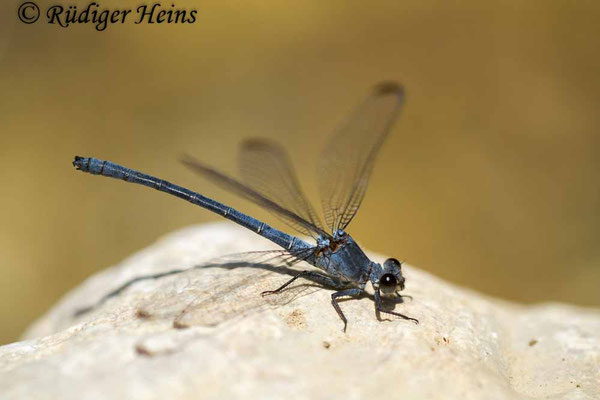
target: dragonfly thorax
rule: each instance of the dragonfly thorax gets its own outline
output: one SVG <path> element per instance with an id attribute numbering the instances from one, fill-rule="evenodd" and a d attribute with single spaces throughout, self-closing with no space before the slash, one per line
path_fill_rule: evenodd
<path id="1" fill-rule="evenodd" d="M 329 237 L 324 237 L 326 236 L 319 235 L 319 236 L 317 239 L 317 245 L 319 249 L 322 249 L 329 248 L 331 244 L 331 241 Z"/>
<path id="2" fill-rule="evenodd" d="M 329 238 L 320 238 L 317 240 L 319 248 L 315 254 L 315 265 L 320 268 L 324 269 L 329 275 L 335 277 L 341 281 L 352 283 L 358 286 L 363 286 L 369 280 L 373 263 L 364 253 L 359 246 L 350 235 L 344 233 L 343 237 L 335 234 Z"/>

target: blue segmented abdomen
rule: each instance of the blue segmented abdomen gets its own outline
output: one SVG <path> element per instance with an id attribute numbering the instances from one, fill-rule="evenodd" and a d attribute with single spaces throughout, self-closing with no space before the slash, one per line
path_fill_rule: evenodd
<path id="1" fill-rule="evenodd" d="M 300 239 L 280 231 L 270 226 L 265 223 L 200 194 L 169 182 L 111 162 L 94 158 L 75 156 L 73 163 L 76 169 L 95 175 L 100 175 L 147 186 L 180 198 L 220 215 L 268 239 L 287 250 L 298 251 L 312 247 Z"/>

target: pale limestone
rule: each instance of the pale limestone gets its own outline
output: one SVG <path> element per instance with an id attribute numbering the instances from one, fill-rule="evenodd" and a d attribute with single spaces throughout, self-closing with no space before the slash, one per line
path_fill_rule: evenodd
<path id="1" fill-rule="evenodd" d="M 89 305 L 127 280 L 141 275 L 201 264 L 221 254 L 272 248 L 266 240 L 226 222 L 185 229 L 170 235 L 119 264 L 92 277 L 70 293 L 26 332 L 27 340 L 0 347 L 0 398 L 5 399 L 330 399 L 571 399 L 600 399 L 600 311 L 559 304 L 524 306 L 493 299 L 448 283 L 411 266 L 405 266 L 406 291 L 415 298 L 396 305 L 395 310 L 420 319 L 420 325 L 394 318 L 377 321 L 371 297 L 341 303 L 349 321 L 347 333 L 341 332 L 342 324 L 329 302 L 331 291 L 306 285 L 302 280 L 281 296 L 262 298 L 259 292 L 280 286 L 289 276 L 256 268 L 200 268 L 169 277 L 138 282 L 93 312 L 73 319 L 74 309 Z M 174 321 L 190 328 L 174 329 Z M 381 263 L 385 257 L 372 254 L 373 259 Z"/>

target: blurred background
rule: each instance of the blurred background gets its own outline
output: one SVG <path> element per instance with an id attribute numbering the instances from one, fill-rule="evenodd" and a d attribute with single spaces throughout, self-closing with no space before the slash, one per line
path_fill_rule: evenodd
<path id="1" fill-rule="evenodd" d="M 99 33 L 92 24 L 62 28 L 42 20 L 27 26 L 16 18 L 17 0 L 0 5 L 0 185 L 0 344 L 17 340 L 24 328 L 82 280 L 146 246 L 166 233 L 191 224 L 221 220 L 218 216 L 155 191 L 75 172 L 70 162 L 75 154 L 107 159 L 168 179 L 279 225 L 270 215 L 197 177 L 177 161 L 184 151 L 229 173 L 235 173 L 237 146 L 245 137 L 260 136 L 281 141 L 289 149 L 307 193 L 319 205 L 314 174 L 319 151 L 331 133 L 375 83 L 386 78 L 404 83 L 408 97 L 401 117 L 380 154 L 365 201 L 348 231 L 367 249 L 399 258 L 452 282 L 495 296 L 521 302 L 557 301 L 600 307 L 600 52 L 600 1 L 425 1 L 421 0 L 357 1 L 174 1 L 175 7 L 199 10 L 195 24 L 116 24 Z M 102 8 L 136 8 L 138 1 L 100 1 Z M 41 10 L 55 4 L 86 6 L 87 2 L 38 1 Z"/>

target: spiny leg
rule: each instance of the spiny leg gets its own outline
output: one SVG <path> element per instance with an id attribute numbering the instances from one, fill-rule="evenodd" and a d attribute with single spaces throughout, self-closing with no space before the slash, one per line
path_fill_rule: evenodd
<path id="1" fill-rule="evenodd" d="M 340 317 L 344 324 L 343 332 L 346 332 L 347 320 L 340 307 L 337 300 L 339 297 L 350 296 L 359 296 L 364 290 L 357 288 L 352 288 L 350 289 L 343 290 L 333 293 L 331 296 L 332 300 L 332 304 L 338 315 Z"/>
<path id="2" fill-rule="evenodd" d="M 381 298 L 380 291 L 378 288 L 375 292 L 375 298 L 376 310 L 379 312 L 397 316 L 402 318 L 408 320 L 415 322 L 416 324 L 420 324 L 418 320 L 396 312 L 384 310 L 382 306 L 382 302 Z"/>
<path id="3" fill-rule="evenodd" d="M 411 300 L 412 302 L 413 298 L 413 297 L 409 295 L 403 295 L 398 292 L 395 292 L 396 296 L 399 298 L 404 299 L 402 298 L 407 298 Z"/>
<path id="4" fill-rule="evenodd" d="M 264 291 L 260 294 L 263 296 L 275 294 L 279 293 L 288 286 L 296 280 L 301 277 L 307 277 L 311 280 L 320 284 L 324 286 L 332 287 L 337 289 L 345 286 L 337 281 L 331 278 L 314 271 L 305 270 L 297 274 L 288 281 L 278 288 L 274 290 Z"/>

